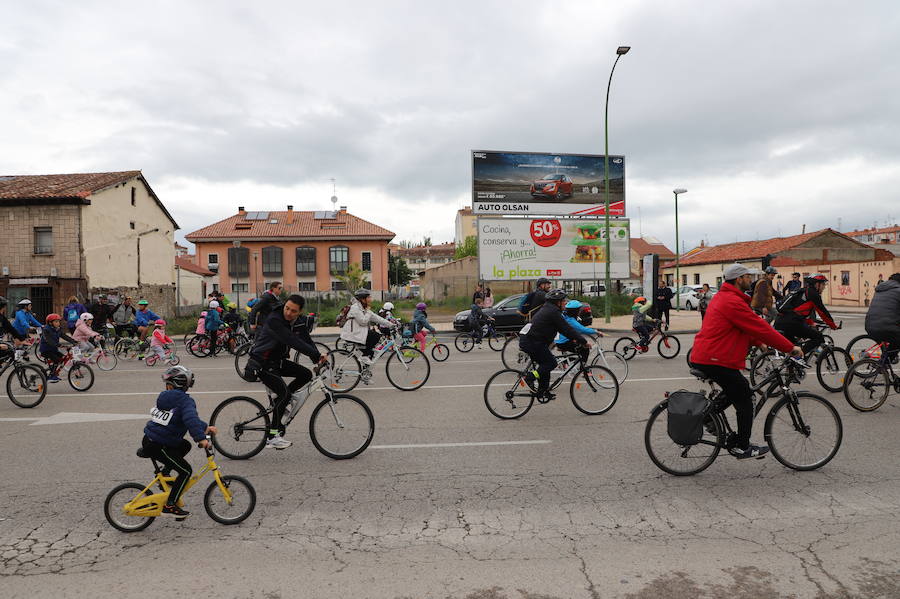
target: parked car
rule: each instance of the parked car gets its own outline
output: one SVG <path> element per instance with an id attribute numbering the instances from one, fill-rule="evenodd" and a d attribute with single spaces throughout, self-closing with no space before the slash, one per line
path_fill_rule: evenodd
<path id="1" fill-rule="evenodd" d="M 583 288 L 582 295 L 589 297 L 601 297 L 605 296 L 606 292 L 605 285 L 601 284 L 592 284 Z"/>
<path id="2" fill-rule="evenodd" d="M 643 286 L 627 286 L 623 288 L 623 294 L 633 297 L 643 296 Z"/>
<path id="3" fill-rule="evenodd" d="M 533 181 L 530 188 L 531 197 L 545 197 L 553 199 L 560 200 L 573 195 L 574 185 L 568 175 L 561 173 L 553 173 L 545 176 L 538 180 Z"/>
<path id="4" fill-rule="evenodd" d="M 525 294 L 515 294 L 502 300 L 492 307 L 483 309 L 486 315 L 495 319 L 494 328 L 500 332 L 518 332 L 525 324 L 524 318 L 518 311 L 519 305 Z M 470 309 L 456 313 L 453 322 L 454 329 L 459 332 L 466 332 L 471 330 L 469 322 Z M 590 326 L 592 322 L 592 314 L 590 305 L 582 301 L 582 308 L 578 320 L 585 326 Z"/>
<path id="5" fill-rule="evenodd" d="M 680 287 L 679 294 L 680 304 L 690 310 L 699 310 L 699 300 L 695 294 L 702 289 L 702 285 L 688 285 Z M 717 288 L 709 288 L 714 295 L 717 291 Z"/>

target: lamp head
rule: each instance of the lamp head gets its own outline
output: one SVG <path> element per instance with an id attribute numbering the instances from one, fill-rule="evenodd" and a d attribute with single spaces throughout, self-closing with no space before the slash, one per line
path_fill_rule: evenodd
<path id="1" fill-rule="evenodd" d="M 682 188 L 677 188 L 673 190 L 673 193 L 678 194 L 688 193 L 686 192 L 689 190 Z"/>
<path id="2" fill-rule="evenodd" d="M 619 46 L 616 51 L 617 55 L 623 55 L 627 53 L 632 48 L 629 46 Z"/>

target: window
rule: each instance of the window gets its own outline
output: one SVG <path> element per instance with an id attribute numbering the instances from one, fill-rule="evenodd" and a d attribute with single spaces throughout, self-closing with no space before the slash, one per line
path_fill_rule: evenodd
<path id="1" fill-rule="evenodd" d="M 680 277 L 682 278 L 681 285 L 687 285 L 687 275 L 685 274 Z"/>
<path id="2" fill-rule="evenodd" d="M 34 254 L 53 254 L 53 246 L 52 227 L 34 227 Z"/>
<path id="3" fill-rule="evenodd" d="M 346 285 L 341 281 L 332 281 L 331 286 L 332 291 L 337 291 L 346 290 Z"/>
<path id="4" fill-rule="evenodd" d="M 298 285 L 298 291 L 304 292 L 309 291 L 315 291 L 315 282 L 300 282 Z"/>
<path id="5" fill-rule="evenodd" d="M 695 273 L 694 276 L 694 283 L 695 285 L 699 285 L 700 283 L 700 275 L 699 273 Z"/>
<path id="6" fill-rule="evenodd" d="M 296 275 L 315 275 L 316 269 L 316 249 L 313 247 L 298 247 L 296 250 Z"/>
<path id="7" fill-rule="evenodd" d="M 213 283 L 212 285 L 213 291 L 219 292 L 219 284 L 217 283 Z"/>
<path id="8" fill-rule="evenodd" d="M 362 256 L 361 260 L 362 266 L 362 270 L 366 272 L 370 272 L 372 270 L 371 266 L 372 260 L 371 252 L 362 252 Z"/>
<path id="9" fill-rule="evenodd" d="M 231 283 L 231 289 L 232 293 L 243 292 L 248 292 L 248 283 Z"/>
<path id="10" fill-rule="evenodd" d="M 271 246 L 262 248 L 263 276 L 278 276 L 282 274 L 282 248 L 275 246 Z"/>
<path id="11" fill-rule="evenodd" d="M 330 272 L 335 273 L 342 274 L 346 273 L 349 263 L 349 249 L 345 246 L 334 246 L 329 249 L 329 264 Z"/>
<path id="12" fill-rule="evenodd" d="M 249 249 L 241 247 L 228 248 L 228 272 L 229 276 L 249 276 Z"/>
<path id="13" fill-rule="evenodd" d="M 131 204 L 132 206 L 136 206 L 136 189 L 135 187 L 131 187 Z"/>
<path id="14" fill-rule="evenodd" d="M 218 272 L 218 254 L 214 253 L 209 253 L 207 259 L 207 267 L 210 271 L 214 272 Z"/>

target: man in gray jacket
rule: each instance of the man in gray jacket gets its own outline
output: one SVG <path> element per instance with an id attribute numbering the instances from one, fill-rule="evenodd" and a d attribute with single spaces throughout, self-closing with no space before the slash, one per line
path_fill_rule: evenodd
<path id="1" fill-rule="evenodd" d="M 895 273 L 887 280 L 877 285 L 865 319 L 865 329 L 867 334 L 877 341 L 889 343 L 893 363 L 897 362 L 898 356 L 897 352 L 900 348 L 900 273 Z"/>

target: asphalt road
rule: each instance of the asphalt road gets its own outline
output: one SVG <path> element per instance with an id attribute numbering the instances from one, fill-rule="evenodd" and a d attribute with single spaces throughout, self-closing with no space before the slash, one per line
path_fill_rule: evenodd
<path id="1" fill-rule="evenodd" d="M 91 391 L 77 394 L 61 382 L 38 408 L 25 410 L 0 402 L 0 499 L 0 596 L 7 598 L 140 596 L 309 597 L 561 598 L 600 597 L 859 598 L 900 596 L 900 398 L 894 394 L 877 413 L 857 413 L 837 394 L 824 393 L 812 377 L 801 385 L 831 398 L 844 420 L 844 442 L 835 460 L 816 472 L 793 472 L 771 458 L 739 462 L 725 455 L 700 475 L 680 479 L 660 472 L 646 456 L 642 436 L 647 414 L 667 390 L 700 387 L 687 373 L 683 355 L 692 340 L 682 335 L 682 354 L 669 362 L 652 353 L 635 358 L 617 405 L 604 416 L 582 416 L 563 393 L 554 403 L 536 406 L 519 421 L 498 421 L 483 407 L 482 385 L 500 367 L 499 355 L 487 349 L 452 354 L 447 362 L 434 365 L 427 387 L 409 394 L 393 390 L 380 367 L 372 385 L 355 390 L 375 411 L 376 431 L 372 447 L 353 460 L 333 461 L 316 452 L 306 432 L 309 404 L 287 432 L 296 445 L 284 451 L 267 450 L 247 462 L 218 459 L 224 472 L 247 476 L 259 492 L 256 511 L 243 525 L 223 526 L 207 518 L 196 490 L 186 498 L 192 516 L 184 523 L 160 519 L 142 533 L 124 534 L 109 527 L 101 511 L 106 492 L 121 482 L 150 480 L 149 463 L 134 456 L 147 414 L 159 389 L 161 368 L 123 362 L 111 373 L 101 373 Z M 241 382 L 227 357 L 184 360 L 199 377 L 193 394 L 204 417 L 227 396 L 240 393 L 264 398 L 260 385 Z M 863 328 L 861 315 L 848 315 L 835 340 L 845 342 Z M 194 449 L 189 458 L 198 467 L 203 453 Z"/>

